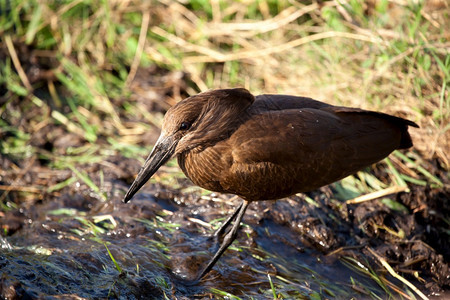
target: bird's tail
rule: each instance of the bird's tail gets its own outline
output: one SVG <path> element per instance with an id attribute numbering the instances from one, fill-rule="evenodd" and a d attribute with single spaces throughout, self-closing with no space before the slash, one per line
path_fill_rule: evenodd
<path id="1" fill-rule="evenodd" d="M 407 149 L 413 146 L 413 143 L 410 135 L 408 131 L 408 126 L 405 126 L 404 130 L 402 132 L 401 138 L 400 145 L 398 149 Z"/>
<path id="2" fill-rule="evenodd" d="M 410 126 L 418 128 L 420 127 L 415 123 L 409 120 L 398 117 L 392 116 L 390 116 L 390 119 L 396 123 L 402 126 L 402 130 L 400 144 L 398 149 L 405 149 L 409 148 L 413 146 L 413 143 L 410 135 L 408 131 L 408 127 Z"/>

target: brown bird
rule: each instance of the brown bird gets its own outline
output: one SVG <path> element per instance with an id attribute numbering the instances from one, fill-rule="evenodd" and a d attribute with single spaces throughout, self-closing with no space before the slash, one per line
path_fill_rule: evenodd
<path id="1" fill-rule="evenodd" d="M 215 192 L 236 194 L 244 200 L 214 234 L 216 238 L 222 236 L 229 224 L 235 220 L 231 229 L 225 236 L 217 252 L 199 275 L 198 280 L 208 273 L 222 254 L 235 239 L 240 222 L 250 202 L 261 200 L 273 200 L 316 189 L 345 177 L 388 156 L 392 151 L 411 147 L 412 143 L 407 126 L 419 127 L 414 122 L 382 113 L 353 108 L 334 106 L 308 98 L 285 95 L 261 95 L 254 97 L 247 89 L 238 88 L 209 91 L 184 99 L 168 110 L 164 118 L 160 137 L 124 198 L 127 203 L 132 197 L 164 163 L 174 156 L 186 176 L 196 185 Z"/>

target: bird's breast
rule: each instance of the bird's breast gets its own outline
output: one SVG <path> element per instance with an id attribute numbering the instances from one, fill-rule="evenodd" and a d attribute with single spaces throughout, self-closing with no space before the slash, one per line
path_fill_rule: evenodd
<path id="1" fill-rule="evenodd" d="M 216 145 L 204 148 L 200 150 L 196 149 L 183 153 L 178 156 L 178 164 L 186 176 L 195 184 L 206 189 L 217 192 L 226 192 L 220 183 L 229 171 L 232 163 L 231 154 L 231 149 L 223 145 Z"/>

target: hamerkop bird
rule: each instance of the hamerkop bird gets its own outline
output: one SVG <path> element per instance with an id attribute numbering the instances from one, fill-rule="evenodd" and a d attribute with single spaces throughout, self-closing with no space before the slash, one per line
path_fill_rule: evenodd
<path id="1" fill-rule="evenodd" d="M 184 174 L 198 186 L 215 192 L 236 194 L 244 200 L 215 233 L 216 238 L 222 236 L 230 223 L 235 220 L 231 229 L 225 236 L 217 252 L 199 275 L 198 280 L 208 273 L 219 258 L 236 237 L 238 227 L 250 202 L 261 200 L 273 200 L 316 189 L 345 177 L 388 156 L 393 150 L 412 147 L 408 126 L 418 127 L 414 122 L 382 113 L 353 108 L 334 106 L 308 98 L 283 95 L 261 95 L 254 97 L 247 89 L 238 88 L 208 91 L 185 99 L 168 110 L 164 118 L 161 134 L 154 147 L 124 198 L 127 203 L 132 197 L 165 162 L 175 155 Z"/>

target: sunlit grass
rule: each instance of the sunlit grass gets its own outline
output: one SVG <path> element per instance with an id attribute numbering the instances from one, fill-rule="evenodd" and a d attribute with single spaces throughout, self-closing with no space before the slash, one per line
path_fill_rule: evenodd
<path id="1" fill-rule="evenodd" d="M 155 220 L 150 220 L 138 218 L 134 218 L 134 220 L 142 223 L 150 227 L 151 228 L 159 228 L 167 230 L 168 232 L 172 232 L 176 230 L 180 227 L 180 224 L 172 223 L 165 221 L 164 218 L 160 217 L 161 216 L 156 216 Z"/>
<path id="2" fill-rule="evenodd" d="M 379 287 L 385 291 L 386 295 L 390 296 L 388 297 L 393 297 L 393 295 L 390 290 L 386 285 L 384 280 L 380 277 L 380 275 L 371 268 L 367 261 L 363 262 L 358 260 L 358 259 L 351 257 L 343 257 L 341 260 L 343 264 L 354 270 L 359 273 L 364 275 L 373 280 Z M 361 287 L 365 287 L 364 283 Z"/>
<path id="3" fill-rule="evenodd" d="M 224 299 L 242 300 L 243 299 L 230 293 L 225 291 L 219 290 L 221 289 L 211 288 L 210 290 L 213 294 L 224 297 Z"/>
<path id="4" fill-rule="evenodd" d="M 116 268 L 119 273 L 123 272 L 122 271 L 122 269 L 118 263 L 109 249 L 106 243 L 104 245 L 110 257 Z"/>

